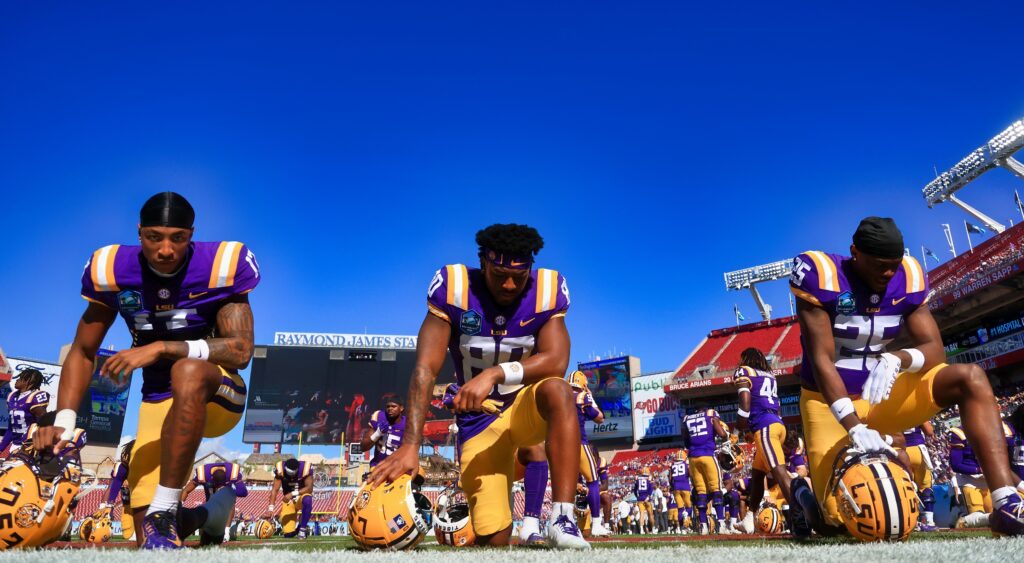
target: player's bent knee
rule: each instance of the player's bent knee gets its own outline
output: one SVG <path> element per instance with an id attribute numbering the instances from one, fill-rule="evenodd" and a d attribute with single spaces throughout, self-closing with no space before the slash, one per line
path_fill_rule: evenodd
<path id="1" fill-rule="evenodd" d="M 177 390 L 189 392 L 205 389 L 215 392 L 221 381 L 221 375 L 217 369 L 211 369 L 214 365 L 202 360 L 186 358 L 175 362 L 171 370 L 171 380 L 172 392 Z"/>
<path id="2" fill-rule="evenodd" d="M 557 409 L 567 409 L 573 411 L 573 416 L 575 416 L 575 410 L 574 397 L 571 389 L 569 385 L 565 380 L 558 378 L 548 378 L 536 384 L 536 394 L 539 407 L 542 413 Z"/>

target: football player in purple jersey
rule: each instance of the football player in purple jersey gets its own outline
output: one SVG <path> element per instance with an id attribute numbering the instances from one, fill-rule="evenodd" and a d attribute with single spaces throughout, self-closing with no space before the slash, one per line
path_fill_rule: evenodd
<path id="1" fill-rule="evenodd" d="M 922 507 L 920 520 L 917 527 L 919 531 L 931 532 L 937 530 L 934 519 L 935 496 L 932 488 L 933 474 L 932 476 L 933 466 L 928 448 L 925 439 L 934 437 L 934 428 L 929 420 L 903 433 L 905 440 L 905 450 L 908 457 L 909 468 L 917 487 Z"/>
<path id="2" fill-rule="evenodd" d="M 10 446 L 12 453 L 20 449 L 26 438 L 29 428 L 39 420 L 46 412 L 51 397 L 47 392 L 40 389 L 44 381 L 43 374 L 38 370 L 29 368 L 21 371 L 15 379 L 14 387 L 7 399 L 9 418 L 8 428 L 0 442 L 0 455 Z"/>
<path id="3" fill-rule="evenodd" d="M 371 470 L 396 451 L 400 445 L 404 434 L 407 420 L 405 416 L 402 401 L 395 396 L 389 395 L 385 400 L 384 409 L 374 411 L 370 418 L 368 428 L 364 430 L 360 443 L 363 452 L 373 447 L 374 451 L 370 464 Z"/>
<path id="4" fill-rule="evenodd" d="M 82 275 L 82 295 L 89 303 L 78 324 L 76 335 L 62 368 L 54 427 L 40 429 L 40 443 L 58 449 L 75 426 L 77 409 L 90 382 L 97 349 L 118 315 L 124 319 L 133 338 L 133 346 L 110 357 L 101 367 L 101 375 L 120 381 L 136 369 L 142 369 L 143 379 L 139 424 L 128 477 L 139 544 L 148 548 L 180 548 L 178 499 L 202 437 L 222 436 L 237 424 L 245 407 L 246 387 L 238 371 L 248 366 L 253 350 L 253 317 L 247 294 L 259 283 L 259 270 L 253 253 L 241 242 L 193 242 L 195 211 L 185 198 L 171 191 L 151 196 L 140 210 L 137 246 L 111 244 L 94 252 Z"/>
<path id="5" fill-rule="evenodd" d="M 921 424 L 948 406 L 959 405 L 966 439 L 975 447 L 994 505 L 990 526 L 995 533 L 1014 535 L 1024 534 L 1024 500 L 1017 488 L 1020 478 L 1012 472 L 994 395 L 985 372 L 975 364 L 947 365 L 941 335 L 927 303 L 930 295 L 926 273 L 914 258 L 906 254 L 902 235 L 892 218 L 869 217 L 861 221 L 854 235 L 849 257 L 812 250 L 796 256 L 790 282 L 797 304 L 803 350 L 801 408 L 815 502 L 804 480 L 792 481 L 793 500 L 800 503 L 809 521 L 820 530 L 843 523 L 835 499 L 826 488 L 836 457 L 847 442 L 860 451 L 895 455 L 893 445 L 904 430 Z M 900 335 L 909 346 L 897 351 L 888 347 Z"/>
<path id="6" fill-rule="evenodd" d="M 780 404 L 777 389 L 777 380 L 765 355 L 758 348 L 747 348 L 740 353 L 740 365 L 737 369 L 734 378 L 738 394 L 737 428 L 748 429 L 754 436 L 755 453 L 751 475 L 751 486 L 748 492 L 747 504 L 752 507 L 744 521 L 744 528 L 753 529 L 754 513 L 764 494 L 765 476 L 771 474 L 789 503 L 789 509 L 786 516 L 791 528 L 801 528 L 804 536 L 810 533 L 799 506 L 791 501 L 790 486 L 791 479 L 787 470 L 783 447 L 786 437 L 786 430 L 779 413 Z"/>
<path id="7" fill-rule="evenodd" d="M 520 224 L 496 224 L 477 233 L 479 269 L 457 263 L 438 270 L 428 288 L 428 310 L 419 333 L 416 364 L 409 388 L 407 410 L 408 422 L 402 447 L 376 468 L 370 480 L 376 485 L 416 471 L 424 421 L 434 383 L 447 353 L 451 354 L 460 388 L 454 399 L 463 487 L 469 502 L 472 521 L 479 545 L 508 545 L 512 529 L 512 515 L 509 500 L 518 448 L 545 442 L 551 474 L 553 504 L 547 533 L 552 547 L 589 549 L 575 522 L 574 501 L 581 443 L 572 391 L 563 377 L 569 361 L 570 341 L 564 318 L 569 308 L 569 291 L 564 277 L 555 270 L 533 268 L 534 258 L 544 242 L 535 229 Z"/>

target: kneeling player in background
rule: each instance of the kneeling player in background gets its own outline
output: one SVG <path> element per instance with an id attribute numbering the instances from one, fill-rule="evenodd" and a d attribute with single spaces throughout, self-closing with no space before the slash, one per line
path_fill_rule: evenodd
<path id="1" fill-rule="evenodd" d="M 219 529 L 215 527 L 221 523 L 229 522 L 234 512 L 236 498 L 248 496 L 248 492 L 243 479 L 242 469 L 239 465 L 229 462 L 208 463 L 201 467 L 197 467 L 192 478 L 183 489 L 181 496 L 182 504 L 196 487 L 202 486 L 206 502 L 206 507 L 209 511 L 215 506 L 223 512 L 207 519 L 209 525 L 200 528 L 200 545 L 217 545 L 223 542 L 225 526 Z M 223 499 L 214 499 L 215 494 Z"/>
<path id="2" fill-rule="evenodd" d="M 282 498 L 280 520 L 284 537 L 298 537 L 304 540 L 309 534 L 308 525 L 312 512 L 313 475 L 311 463 L 292 459 L 288 459 L 276 465 L 274 471 L 274 480 L 270 496 L 270 502 L 265 517 L 270 518 L 275 513 L 277 494 L 279 490 L 283 493 Z M 298 526 L 295 521 L 299 515 Z"/>
<path id="3" fill-rule="evenodd" d="M 931 458 L 926 443 L 926 438 L 933 437 L 933 428 L 931 422 L 926 422 L 921 425 L 904 432 L 906 446 L 905 450 L 909 459 L 909 468 L 917 487 L 922 506 L 921 519 L 917 526 L 919 531 L 930 532 L 936 530 L 934 515 L 935 497 L 932 489 L 933 469 Z"/>

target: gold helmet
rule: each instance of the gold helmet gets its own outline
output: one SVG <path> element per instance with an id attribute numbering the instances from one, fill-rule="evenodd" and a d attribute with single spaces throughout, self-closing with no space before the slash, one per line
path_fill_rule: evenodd
<path id="1" fill-rule="evenodd" d="M 587 375 L 578 369 L 570 374 L 567 378 L 572 388 L 579 390 L 588 389 Z"/>
<path id="2" fill-rule="evenodd" d="M 82 523 L 79 529 L 79 538 L 84 541 L 95 544 L 100 544 L 109 540 L 112 535 L 112 529 L 109 517 L 99 516 L 95 517 L 87 517 Z"/>
<path id="3" fill-rule="evenodd" d="M 640 474 L 644 476 L 650 476 L 651 472 L 649 467 L 645 466 L 641 468 Z"/>
<path id="4" fill-rule="evenodd" d="M 913 479 L 899 464 L 886 454 L 867 454 L 855 452 L 850 455 L 840 455 L 827 490 L 835 499 L 847 530 L 855 537 L 865 542 L 882 541 L 904 541 L 908 539 L 919 517 L 918 507 L 919 503 Z"/>
<path id="5" fill-rule="evenodd" d="M 372 489 L 369 483 L 364 484 L 354 495 L 348 518 L 351 533 L 357 544 L 364 550 L 381 549 L 403 550 L 415 548 L 425 536 L 429 528 L 423 514 L 432 508 L 429 500 L 414 489 L 413 478 L 408 475 L 403 475 L 391 483 L 386 483 Z"/>
<path id="6" fill-rule="evenodd" d="M 733 445 L 727 442 L 718 448 L 715 453 L 716 458 L 720 466 L 723 471 L 733 471 L 740 467 L 742 456 L 737 456 Z"/>
<path id="7" fill-rule="evenodd" d="M 440 545 L 447 545 L 455 547 L 471 546 L 475 545 L 476 537 L 470 517 L 468 504 L 463 494 L 452 489 L 448 489 L 439 497 L 433 521 L 436 541 Z"/>
<path id="8" fill-rule="evenodd" d="M 675 459 L 678 461 L 685 461 L 687 458 L 687 454 L 686 450 L 682 449 L 680 449 L 675 452 Z"/>
<path id="9" fill-rule="evenodd" d="M 254 535 L 258 538 L 263 540 L 270 539 L 273 535 L 275 531 L 275 527 L 274 523 L 267 519 L 261 519 L 257 521 L 254 530 Z"/>
<path id="10" fill-rule="evenodd" d="M 780 534 L 783 530 L 783 516 L 780 510 L 774 505 L 770 504 L 766 504 L 758 511 L 755 519 L 757 528 L 761 533 L 773 535 Z"/>
<path id="11" fill-rule="evenodd" d="M 77 429 L 74 442 L 57 456 L 48 451 L 37 453 L 27 440 L 26 447 L 0 464 L 0 522 L 7 522 L 6 526 L 0 527 L 0 550 L 11 548 L 40 547 L 61 537 L 69 526 L 76 502 L 75 498 L 81 487 L 82 473 L 78 445 L 85 442 L 84 432 Z M 32 437 L 35 429 L 34 424 L 28 435 L 28 440 Z"/>

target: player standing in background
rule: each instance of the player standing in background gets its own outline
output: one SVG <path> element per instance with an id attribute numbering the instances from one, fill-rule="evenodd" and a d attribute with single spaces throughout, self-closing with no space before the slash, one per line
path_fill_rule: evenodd
<path id="1" fill-rule="evenodd" d="M 26 438 L 29 428 L 39 420 L 46 412 L 50 399 L 49 394 L 40 389 L 44 381 L 43 375 L 39 370 L 29 368 L 20 372 L 15 379 L 14 388 L 7 398 L 7 404 L 9 420 L 8 428 L 0 442 L 0 456 L 10 447 L 9 455 L 16 452 L 20 449 Z"/>
<path id="2" fill-rule="evenodd" d="M 368 451 L 371 446 L 375 449 L 370 462 L 371 470 L 396 451 L 400 445 L 405 431 L 406 419 L 401 399 L 394 396 L 390 396 L 385 399 L 384 409 L 375 411 L 371 415 L 368 427 L 363 432 L 360 444 L 362 451 Z"/>
<path id="3" fill-rule="evenodd" d="M 591 518 L 591 536 L 605 536 L 610 535 L 611 531 L 604 527 L 601 511 L 601 485 L 599 471 L 600 458 L 594 451 L 588 442 L 586 434 L 586 422 L 591 421 L 599 424 L 604 421 L 604 416 L 594 400 L 587 387 L 587 378 L 583 372 L 578 370 L 569 375 L 569 381 L 574 393 L 581 438 L 581 447 L 579 465 L 580 474 L 588 490 L 587 495 Z"/>
<path id="4" fill-rule="evenodd" d="M 701 526 L 700 534 L 709 534 L 707 507 L 708 497 L 710 493 L 716 516 L 717 528 L 716 533 L 724 533 L 725 525 L 721 472 L 716 456 L 716 438 L 728 439 L 728 435 L 715 409 L 704 409 L 695 413 L 685 416 L 683 427 L 683 439 L 689 454 L 691 477 L 696 495 L 695 504 Z"/>
<path id="5" fill-rule="evenodd" d="M 933 469 L 931 458 L 925 440 L 934 436 L 934 431 L 930 420 L 920 425 L 903 433 L 906 443 L 905 449 L 910 461 L 910 470 L 918 490 L 918 495 L 922 504 L 921 520 L 918 525 L 918 531 L 931 532 L 937 530 L 934 521 L 934 515 L 935 497 L 932 489 Z"/>
<path id="6" fill-rule="evenodd" d="M 431 391 L 447 351 L 451 353 L 460 389 L 453 400 L 459 429 L 458 438 L 463 488 L 469 501 L 473 526 L 480 545 L 508 545 L 513 521 L 509 499 L 515 468 L 516 448 L 545 442 L 551 472 L 553 504 L 547 533 L 553 547 L 590 548 L 575 523 L 574 498 L 579 463 L 580 439 L 571 389 L 563 378 L 569 361 L 570 342 L 564 319 L 569 307 L 569 293 L 565 279 L 555 270 L 532 269 L 534 257 L 543 246 L 543 240 L 531 226 L 498 224 L 478 232 L 480 270 L 456 263 L 438 270 L 428 288 L 428 311 L 420 330 L 417 345 L 417 364 L 410 382 L 407 433 L 399 450 L 377 467 L 371 478 L 375 485 L 415 471 Z"/>
<path id="7" fill-rule="evenodd" d="M 192 242 L 195 211 L 185 198 L 171 191 L 152 196 L 141 208 L 138 226 L 140 246 L 110 245 L 97 250 L 86 265 L 82 280 L 82 296 L 89 301 L 62 369 L 57 399 L 57 416 L 54 426 L 39 429 L 40 445 L 59 449 L 76 426 L 77 410 L 89 386 L 97 350 L 118 314 L 125 320 L 133 339 L 133 346 L 110 357 L 101 367 L 101 374 L 120 382 L 135 369 L 143 369 L 142 404 L 139 411 L 139 427 L 128 476 L 139 543 L 146 548 L 180 548 L 179 527 L 195 527 L 190 514 L 177 514 L 180 493 L 202 438 L 222 436 L 237 424 L 245 407 L 246 385 L 237 372 L 247 366 L 253 353 L 253 318 L 247 295 L 260 281 L 255 255 L 241 242 Z M 211 506 L 208 515 L 220 517 L 224 508 Z"/>
<path id="8" fill-rule="evenodd" d="M 313 471 L 310 463 L 292 458 L 276 464 L 274 471 L 274 480 L 269 498 L 269 504 L 265 517 L 271 518 L 275 511 L 278 490 L 282 492 L 282 499 L 280 520 L 284 537 L 298 537 L 304 540 L 309 534 L 308 524 L 312 513 Z M 296 518 L 299 514 L 298 526 L 296 526 Z"/>
<path id="9" fill-rule="evenodd" d="M 802 479 L 792 481 L 793 500 L 799 502 L 810 523 L 823 529 L 843 523 L 835 499 L 826 488 L 837 456 L 848 443 L 864 452 L 894 454 L 892 436 L 932 418 L 943 408 L 958 404 L 966 437 L 975 446 L 996 509 L 991 524 L 994 532 L 1014 535 L 1024 533 L 1024 500 L 1016 489 L 1020 480 L 1010 469 L 995 398 L 985 372 L 975 364 L 946 365 L 941 335 L 927 305 L 929 290 L 926 274 L 914 257 L 905 256 L 903 237 L 892 219 L 872 217 L 862 220 L 854 235 L 849 257 L 810 251 L 796 257 L 790 283 L 796 298 L 803 350 L 801 412 L 810 463 L 810 473 L 817 502 L 812 502 Z M 888 352 L 887 346 L 903 332 L 913 347 Z"/>
<path id="10" fill-rule="evenodd" d="M 1018 476 L 1024 479 L 1024 404 L 1017 407 L 1007 420 L 1014 434 L 1013 446 L 1011 449 L 1011 467 Z"/>
<path id="11" fill-rule="evenodd" d="M 725 489 L 723 493 L 724 510 L 728 517 L 728 522 L 725 528 L 726 533 L 735 534 L 742 533 L 738 526 L 742 503 L 740 490 L 737 486 L 737 482 L 730 473 L 723 473 L 723 480 Z"/>
<path id="12" fill-rule="evenodd" d="M 670 483 L 672 494 L 677 505 L 679 526 L 682 533 L 687 534 L 692 523 L 691 518 L 692 503 L 691 494 L 690 472 L 686 450 L 680 449 L 675 454 L 675 460 L 670 469 Z"/>
<path id="13" fill-rule="evenodd" d="M 640 473 L 635 479 L 632 491 L 636 498 L 635 506 L 640 510 L 641 517 L 638 522 L 640 533 L 651 533 L 655 527 L 653 513 L 652 503 L 650 498 L 653 493 L 654 486 L 650 478 L 650 469 L 646 466 L 641 468 Z"/>
<path id="14" fill-rule="evenodd" d="M 763 496 L 766 475 L 771 474 L 787 500 L 791 500 L 790 477 L 786 467 L 783 447 L 786 437 L 786 430 L 779 413 L 780 404 L 777 389 L 777 381 L 765 356 L 759 349 L 750 347 L 740 353 L 740 365 L 735 372 L 734 379 L 738 394 L 737 428 L 747 429 L 754 434 L 755 455 L 751 473 L 751 486 L 748 492 L 748 506 L 758 507 Z M 811 532 L 797 504 L 790 502 L 786 516 L 791 528 L 803 530 L 801 535 L 807 535 Z M 750 510 L 744 524 L 747 529 L 753 529 L 754 510 Z"/>
<path id="15" fill-rule="evenodd" d="M 120 496 L 122 504 L 122 538 L 129 541 L 135 538 L 134 520 L 132 516 L 130 490 L 127 483 L 128 469 L 130 462 L 130 455 L 135 443 L 134 439 L 128 439 L 122 438 L 122 442 L 119 446 L 119 460 L 111 470 L 111 479 L 108 489 L 106 501 L 100 504 L 99 509 L 102 513 L 95 516 L 109 516 L 118 496 Z"/>
<path id="16" fill-rule="evenodd" d="M 614 523 L 616 519 L 612 511 L 612 493 L 608 490 L 609 478 L 609 470 L 607 462 L 604 457 L 598 456 L 599 467 L 598 471 L 600 484 L 602 512 L 607 523 Z M 610 526 L 606 524 L 605 529 L 611 531 Z"/>

